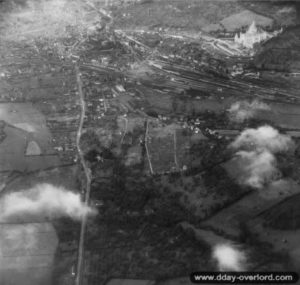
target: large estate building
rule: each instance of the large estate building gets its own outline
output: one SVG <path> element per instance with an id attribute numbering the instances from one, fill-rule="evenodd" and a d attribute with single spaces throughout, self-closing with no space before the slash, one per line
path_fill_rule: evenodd
<path id="1" fill-rule="evenodd" d="M 255 44 L 265 41 L 275 36 L 283 30 L 276 31 L 272 33 L 267 32 L 257 27 L 255 22 L 253 22 L 245 33 L 236 34 L 234 40 L 237 43 L 245 47 L 246 48 L 252 49 L 253 48 Z"/>

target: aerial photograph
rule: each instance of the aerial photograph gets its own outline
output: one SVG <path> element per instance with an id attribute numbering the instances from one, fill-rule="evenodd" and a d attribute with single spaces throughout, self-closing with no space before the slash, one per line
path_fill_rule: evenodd
<path id="1" fill-rule="evenodd" d="M 0 0 L 0 285 L 177 285 L 208 284 L 300 284 L 300 125 L 300 1 L 280 0 Z"/>

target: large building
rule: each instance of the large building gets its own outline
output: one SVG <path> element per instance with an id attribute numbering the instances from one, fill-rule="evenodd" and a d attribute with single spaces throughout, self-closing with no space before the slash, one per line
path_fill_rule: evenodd
<path id="1" fill-rule="evenodd" d="M 252 49 L 253 48 L 255 44 L 260 43 L 269 39 L 275 36 L 282 31 L 276 31 L 272 33 L 269 33 L 257 27 L 255 22 L 252 22 L 248 29 L 245 33 L 235 34 L 235 36 L 234 41 L 239 44 L 245 47 L 246 48 Z"/>

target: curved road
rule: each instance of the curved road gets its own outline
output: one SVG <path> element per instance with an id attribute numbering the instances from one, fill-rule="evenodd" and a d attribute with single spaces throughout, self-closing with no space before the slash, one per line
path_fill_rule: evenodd
<path id="1" fill-rule="evenodd" d="M 78 92 L 80 99 L 81 110 L 80 121 L 77 133 L 76 142 L 77 149 L 78 155 L 86 177 L 86 184 L 84 194 L 84 202 L 85 206 L 89 206 L 90 193 L 91 177 L 91 173 L 85 161 L 83 152 L 80 146 L 80 140 L 83 128 L 83 125 L 86 112 L 86 106 L 83 92 L 82 87 L 82 83 L 80 71 L 78 66 L 75 67 L 76 73 L 76 77 L 78 88 Z M 77 272 L 75 282 L 76 285 L 82 284 L 82 282 L 84 267 L 83 260 L 84 262 L 84 245 L 86 228 L 87 220 L 87 216 L 88 215 L 84 214 L 81 221 L 81 225 L 79 245 L 78 256 L 77 268 Z"/>

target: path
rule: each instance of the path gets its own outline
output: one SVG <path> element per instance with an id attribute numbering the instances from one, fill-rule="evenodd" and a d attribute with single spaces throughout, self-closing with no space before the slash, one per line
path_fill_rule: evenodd
<path id="1" fill-rule="evenodd" d="M 84 202 L 85 206 L 89 206 L 91 183 L 91 173 L 85 161 L 83 152 L 80 146 L 80 140 L 82 133 L 85 115 L 86 113 L 86 106 L 83 92 L 82 87 L 82 83 L 80 71 L 78 66 L 76 66 L 76 77 L 78 88 L 78 92 L 80 99 L 81 110 L 79 127 L 77 132 L 76 143 L 78 155 L 86 177 L 86 183 L 84 195 Z M 78 285 L 82 284 L 82 279 L 84 271 L 83 260 L 84 262 L 84 245 L 86 228 L 87 220 L 87 216 L 88 215 L 84 214 L 81 221 L 81 225 L 79 245 L 78 256 L 77 269 L 77 273 L 76 277 L 75 284 Z"/>

